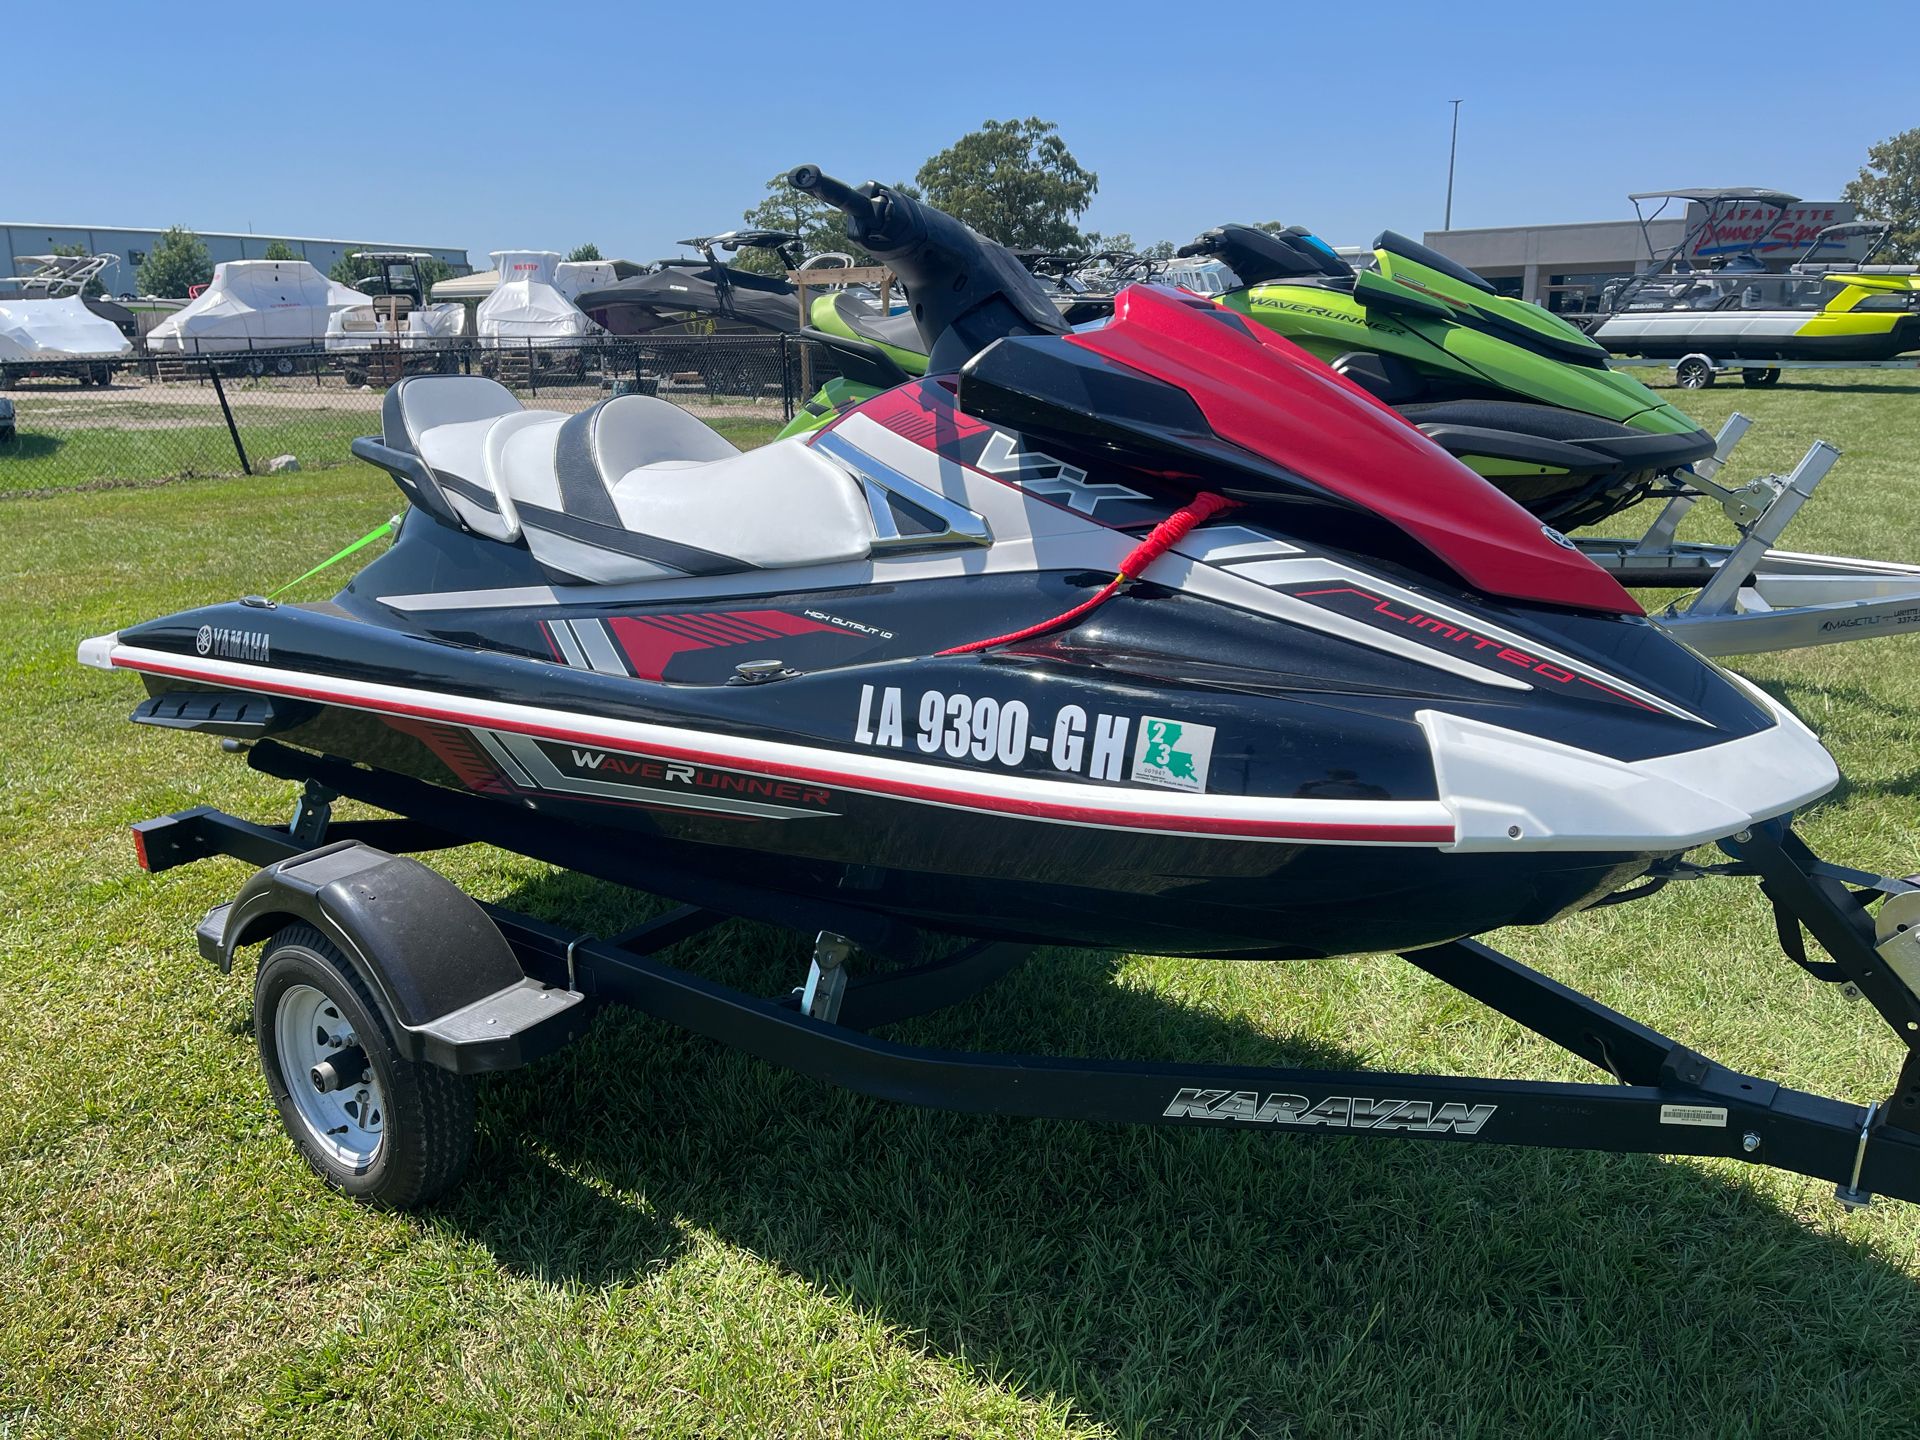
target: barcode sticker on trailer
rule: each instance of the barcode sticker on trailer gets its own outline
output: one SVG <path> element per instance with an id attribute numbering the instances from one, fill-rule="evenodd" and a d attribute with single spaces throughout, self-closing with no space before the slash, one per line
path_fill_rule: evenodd
<path id="1" fill-rule="evenodd" d="M 1728 1120 L 1727 1108 L 1709 1106 L 1662 1104 L 1660 1111 L 1660 1122 L 1664 1125 L 1680 1125 L 1725 1128 Z"/>

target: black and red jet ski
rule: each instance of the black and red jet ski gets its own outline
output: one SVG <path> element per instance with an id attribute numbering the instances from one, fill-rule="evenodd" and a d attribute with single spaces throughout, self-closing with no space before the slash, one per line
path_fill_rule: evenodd
<path id="1" fill-rule="evenodd" d="M 901 276 L 932 359 L 928 376 L 877 396 L 818 433 L 746 452 L 657 397 L 617 396 L 575 416 L 530 409 L 483 377 L 410 376 L 387 392 L 382 433 L 354 450 L 390 472 L 411 503 L 394 544 L 329 603 L 230 602 L 141 623 L 82 645 L 87 664 L 139 673 L 150 691 L 135 720 L 325 754 L 544 817 L 609 854 L 640 843 L 679 866 L 801 896 L 816 893 L 934 930 L 1193 955 L 1285 958 L 1410 949 L 1503 926 L 1544 922 L 1612 894 L 1692 846 L 1734 836 L 1827 792 L 1837 771 L 1816 738 L 1779 704 L 1661 633 L 1610 577 L 1371 396 L 1278 337 L 1219 307 L 1154 286 L 1123 290 L 1106 327 L 1077 335 L 1014 257 L 938 211 L 877 184 L 855 190 L 804 168 L 793 183 L 845 209 L 854 240 Z"/>

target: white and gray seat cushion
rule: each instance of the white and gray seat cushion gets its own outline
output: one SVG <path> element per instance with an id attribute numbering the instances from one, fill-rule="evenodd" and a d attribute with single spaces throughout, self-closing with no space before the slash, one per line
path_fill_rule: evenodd
<path id="1" fill-rule="evenodd" d="M 523 541 L 547 569 L 571 579 L 595 583 L 829 563 L 868 555 L 873 535 L 870 511 L 854 478 L 798 440 L 782 442 L 745 454 L 692 415 L 657 397 L 617 396 L 574 416 L 524 410 L 505 388 L 482 378 L 420 376 L 403 381 L 388 393 L 386 424 L 389 443 L 403 443 L 432 470 L 459 516 L 473 531 L 504 542 Z"/>
<path id="2" fill-rule="evenodd" d="M 456 516 L 477 534 L 510 543 L 520 539 L 520 525 L 493 459 L 498 445 L 515 429 L 542 422 L 556 425 L 566 417 L 559 412 L 524 410 L 512 393 L 490 379 L 462 376 L 417 376 L 404 379 L 389 391 L 383 421 L 389 444 L 398 444 L 418 455 L 433 474 Z"/>

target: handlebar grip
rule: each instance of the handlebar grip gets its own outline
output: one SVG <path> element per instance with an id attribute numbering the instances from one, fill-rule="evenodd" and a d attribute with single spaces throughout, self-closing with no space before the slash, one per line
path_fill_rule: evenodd
<path id="1" fill-rule="evenodd" d="M 787 179 L 792 188 L 811 195 L 842 210 L 857 221 L 870 222 L 873 216 L 873 203 L 853 187 L 822 172 L 816 165 L 802 165 L 791 171 Z"/>

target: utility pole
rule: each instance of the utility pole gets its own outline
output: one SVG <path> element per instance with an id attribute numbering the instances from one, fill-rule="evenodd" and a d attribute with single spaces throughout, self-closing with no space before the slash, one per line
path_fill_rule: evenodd
<path id="1" fill-rule="evenodd" d="M 1445 213 L 1443 229 L 1451 230 L 1451 212 L 1453 200 L 1455 165 L 1457 150 L 1459 108 L 1462 102 L 1457 98 L 1450 101 L 1453 108 Z"/>

